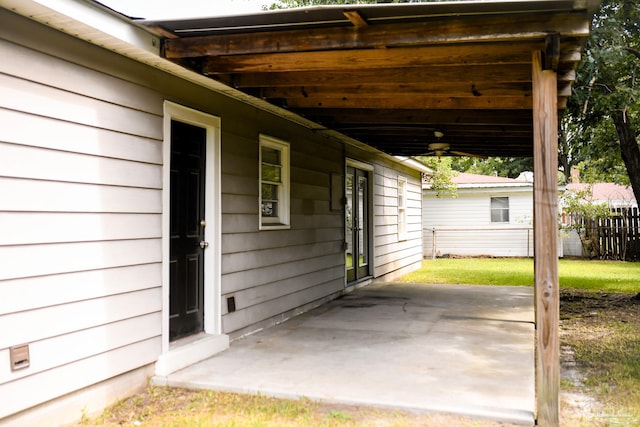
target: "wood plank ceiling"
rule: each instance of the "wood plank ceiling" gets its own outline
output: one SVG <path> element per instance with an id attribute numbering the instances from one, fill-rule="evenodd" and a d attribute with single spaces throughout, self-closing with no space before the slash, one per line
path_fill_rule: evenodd
<path id="1" fill-rule="evenodd" d="M 166 58 L 254 96 L 261 98 L 393 155 L 405 156 L 466 153 L 479 156 L 533 156 L 532 93 L 532 51 L 544 51 L 545 66 L 558 71 L 558 107 L 563 110 L 569 95 L 584 41 L 589 32 L 591 14 L 584 2 L 548 1 L 469 2 L 334 6 L 267 12 L 244 16 L 162 21 L 141 21 L 144 26 L 165 37 L 163 51 Z M 431 143 L 442 143 L 447 151 L 437 153 Z"/>

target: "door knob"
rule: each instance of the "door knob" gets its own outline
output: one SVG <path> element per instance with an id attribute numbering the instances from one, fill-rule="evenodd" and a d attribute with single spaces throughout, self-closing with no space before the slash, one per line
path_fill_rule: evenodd
<path id="1" fill-rule="evenodd" d="M 200 247 L 200 248 L 204 249 L 208 247 L 209 245 L 209 243 L 205 241 L 200 241 L 199 245 Z"/>

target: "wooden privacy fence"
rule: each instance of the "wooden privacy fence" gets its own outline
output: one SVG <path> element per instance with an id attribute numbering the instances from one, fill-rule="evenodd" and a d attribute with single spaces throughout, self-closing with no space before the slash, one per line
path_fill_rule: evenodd
<path id="1" fill-rule="evenodd" d="M 595 258 L 621 260 L 640 260 L 640 216 L 638 208 L 618 208 L 612 209 L 613 216 L 609 218 L 605 218 L 596 220 L 581 220 L 584 231 L 581 236 L 585 255 Z"/>

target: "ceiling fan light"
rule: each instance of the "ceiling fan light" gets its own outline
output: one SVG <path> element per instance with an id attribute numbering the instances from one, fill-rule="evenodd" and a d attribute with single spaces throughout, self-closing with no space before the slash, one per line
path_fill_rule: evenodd
<path id="1" fill-rule="evenodd" d="M 443 152 L 450 149 L 450 145 L 447 143 L 439 142 L 435 142 L 437 143 L 430 143 L 428 148 L 432 151 L 439 151 Z"/>
<path id="2" fill-rule="evenodd" d="M 444 135 L 445 134 L 441 131 L 437 130 L 436 129 L 433 133 L 436 138 L 439 139 L 443 137 Z"/>

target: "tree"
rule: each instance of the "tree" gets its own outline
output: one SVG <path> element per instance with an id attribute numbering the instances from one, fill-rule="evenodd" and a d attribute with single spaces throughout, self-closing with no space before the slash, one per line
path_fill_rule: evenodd
<path id="1" fill-rule="evenodd" d="M 564 214 L 569 216 L 567 223 L 563 228 L 569 230 L 575 230 L 580 238 L 583 248 L 583 252 L 592 258 L 602 255 L 602 248 L 600 247 L 598 235 L 598 224 L 603 220 L 612 217 L 612 212 L 609 206 L 604 202 L 593 201 L 592 188 L 589 186 L 581 190 L 565 190 L 561 197 L 561 202 Z"/>
<path id="2" fill-rule="evenodd" d="M 581 181 L 590 183 L 601 182 L 612 182 L 623 185 L 629 185 L 629 177 L 620 153 L 619 145 L 612 122 L 604 120 L 597 123 L 586 124 L 568 114 L 563 116 L 560 123 L 559 142 L 559 169 L 564 176 L 564 182 L 571 182 L 571 175 L 574 170 L 578 172 Z"/>
<path id="3" fill-rule="evenodd" d="M 473 157 L 459 157 L 452 160 L 452 168 L 457 171 L 462 172 L 473 173 L 483 175 L 492 175 L 511 178 L 517 178 L 523 172 L 533 170 L 533 159 L 529 157 L 518 158 L 512 157 L 490 157 L 486 159 L 481 159 Z"/>
<path id="4" fill-rule="evenodd" d="M 580 152 L 581 142 L 579 138 L 581 134 L 576 121 L 569 114 L 565 114 L 560 119 L 559 124 L 560 128 L 558 142 L 558 154 L 559 170 L 563 173 L 565 182 L 571 182 L 571 175 L 572 171 L 577 165 L 580 160 Z"/>
<path id="5" fill-rule="evenodd" d="M 431 189 L 436 192 L 437 197 L 441 197 L 445 195 L 452 197 L 457 197 L 457 184 L 453 182 L 453 178 L 459 173 L 451 168 L 452 157 L 419 156 L 417 159 L 434 171 L 427 179 L 427 182 L 431 184 Z"/>
<path id="6" fill-rule="evenodd" d="M 616 159 L 621 159 L 636 198 L 640 201 L 640 148 L 638 144 L 640 113 L 640 85 L 638 81 L 640 72 L 640 0 L 605 0 L 594 17 L 591 35 L 587 42 L 582 62 L 579 67 L 573 93 L 568 105 L 569 119 L 574 121 L 572 129 L 565 129 L 565 134 L 560 139 L 569 137 L 574 161 L 581 158 L 583 168 L 595 169 L 606 175 L 619 168 Z M 565 159 L 568 166 L 571 159 Z"/>

